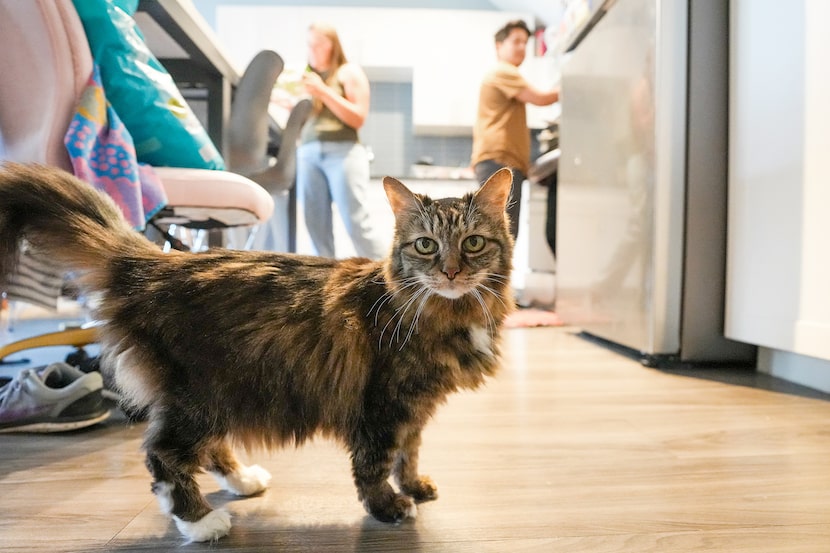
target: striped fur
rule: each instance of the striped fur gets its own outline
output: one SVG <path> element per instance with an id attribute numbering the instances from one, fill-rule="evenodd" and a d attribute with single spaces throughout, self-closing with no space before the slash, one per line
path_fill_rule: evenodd
<path id="1" fill-rule="evenodd" d="M 185 535 L 192 540 L 214 539 L 228 532 L 229 517 L 212 513 L 193 476 L 203 468 L 250 494 L 267 486 L 267 474 L 257 467 L 243 467 L 232 454 L 232 447 L 269 448 L 302 443 L 318 433 L 341 441 L 350 451 L 359 499 L 376 519 L 395 522 L 415 513 L 414 502 L 437 498 L 435 485 L 417 469 L 421 429 L 447 395 L 461 388 L 475 388 L 497 370 L 500 326 L 513 305 L 509 284 L 512 244 L 504 211 L 510 188 L 510 171 L 500 171 L 475 193 L 462 198 L 434 200 L 414 193 L 388 176 L 384 183 L 396 220 L 394 244 L 387 260 L 377 262 L 359 258 L 336 260 L 288 254 L 218 250 L 197 254 L 162 251 L 131 229 L 110 200 L 65 172 L 47 167 L 6 164 L 0 172 L 0 278 L 12 272 L 20 240 L 80 275 L 82 287 L 101 296 L 97 314 L 101 320 L 105 370 L 112 370 L 128 404 L 148 410 L 149 421 L 144 445 L 156 492 Z M 397 483 L 397 491 L 387 482 L 392 475 Z"/>

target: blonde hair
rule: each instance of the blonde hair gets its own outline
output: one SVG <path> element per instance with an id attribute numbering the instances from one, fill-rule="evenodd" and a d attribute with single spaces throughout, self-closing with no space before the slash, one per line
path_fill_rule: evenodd
<path id="1" fill-rule="evenodd" d="M 338 34 L 336 30 L 332 25 L 326 23 L 316 22 L 309 25 L 309 31 L 313 31 L 325 37 L 330 40 L 332 47 L 329 62 L 330 66 L 328 76 L 325 81 L 326 85 L 331 86 L 335 85 L 337 80 L 337 74 L 340 67 L 346 64 L 348 60 L 345 54 Z M 313 101 L 313 109 L 314 113 L 319 113 L 322 109 L 323 105 L 321 100 L 316 97 Z"/>
<path id="2" fill-rule="evenodd" d="M 348 61 L 343 50 L 339 36 L 335 28 L 329 24 L 317 22 L 310 25 L 309 30 L 320 34 L 330 40 L 332 44 L 331 56 L 329 61 L 331 66 L 332 74 Z"/>

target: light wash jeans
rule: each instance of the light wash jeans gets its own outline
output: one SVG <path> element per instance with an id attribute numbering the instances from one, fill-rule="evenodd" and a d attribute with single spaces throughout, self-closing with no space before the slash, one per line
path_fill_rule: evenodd
<path id="1" fill-rule="evenodd" d="M 350 142 L 316 141 L 303 144 L 297 149 L 297 186 L 298 200 L 302 206 L 306 227 L 318 256 L 335 257 L 332 204 L 336 205 L 347 232 L 351 239 L 357 255 L 375 259 L 383 258 L 387 253 L 385 245 L 372 225 L 367 207 L 367 195 L 370 182 L 369 161 L 366 149 L 362 144 Z"/>

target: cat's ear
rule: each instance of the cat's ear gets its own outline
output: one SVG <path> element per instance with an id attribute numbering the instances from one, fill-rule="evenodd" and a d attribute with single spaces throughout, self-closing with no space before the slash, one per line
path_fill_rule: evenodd
<path id="1" fill-rule="evenodd" d="M 474 197 L 474 202 L 479 209 L 496 217 L 502 216 L 505 212 L 510 196 L 513 179 L 512 171 L 508 168 L 501 168 L 496 172 L 479 188 Z"/>
<path id="2" fill-rule="evenodd" d="M 397 216 L 406 211 L 412 211 L 416 212 L 420 210 L 421 206 L 420 202 L 416 196 L 404 184 L 392 177 L 386 176 L 383 180 L 383 184 L 390 204 L 395 215 Z"/>

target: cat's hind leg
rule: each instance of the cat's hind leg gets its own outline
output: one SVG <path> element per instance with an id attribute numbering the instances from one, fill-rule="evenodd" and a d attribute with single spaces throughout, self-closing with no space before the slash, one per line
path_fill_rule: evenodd
<path id="1" fill-rule="evenodd" d="M 180 418 L 175 426 L 157 416 L 152 418 L 144 446 L 147 454 L 146 465 L 153 478 L 152 490 L 157 497 L 162 511 L 171 516 L 180 532 L 191 542 L 215 541 L 228 533 L 231 527 L 230 514 L 223 509 L 214 510 L 201 493 L 194 476 L 200 469 L 201 448 L 205 445 L 205 440 L 189 430 L 198 425 L 183 425 Z"/>
<path id="2" fill-rule="evenodd" d="M 421 442 L 421 428 L 404 433 L 395 461 L 392 472 L 401 491 L 412 498 L 417 502 L 422 502 L 438 499 L 437 487 L 429 476 L 418 474 L 418 459 Z"/>
<path id="3" fill-rule="evenodd" d="M 208 458 L 204 468 L 213 475 L 222 488 L 238 496 L 250 496 L 263 492 L 268 486 L 271 480 L 271 476 L 269 472 L 258 465 L 246 466 L 239 461 L 228 444 L 224 439 L 219 439 L 209 447 L 207 454 Z"/>

